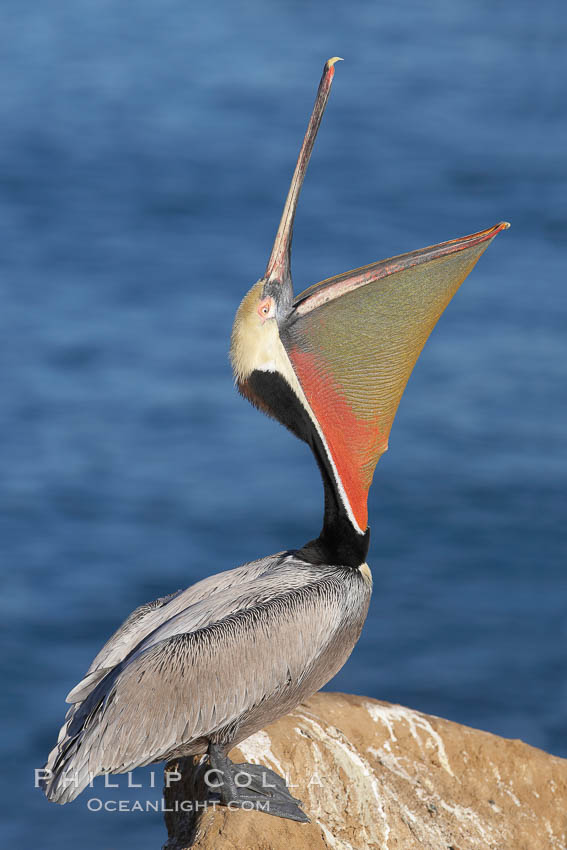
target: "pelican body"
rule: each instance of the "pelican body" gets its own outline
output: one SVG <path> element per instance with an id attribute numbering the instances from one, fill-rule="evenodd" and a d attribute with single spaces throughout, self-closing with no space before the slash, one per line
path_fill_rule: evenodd
<path id="1" fill-rule="evenodd" d="M 97 655 L 82 681 L 66 697 L 72 705 L 44 771 L 43 787 L 49 799 L 62 804 L 75 798 L 95 775 L 125 772 L 146 764 L 206 753 L 210 767 L 223 775 L 219 803 L 241 805 L 260 800 L 268 813 L 304 822 L 308 819 L 279 776 L 259 765 L 234 765 L 227 756 L 232 747 L 287 712 L 327 683 L 346 662 L 359 636 L 368 610 L 373 579 L 366 561 L 369 544 L 367 496 L 378 459 L 387 448 L 390 429 L 410 373 L 437 320 L 486 247 L 506 223 L 468 236 L 365 266 L 319 283 L 294 298 L 290 266 L 292 231 L 298 197 L 334 75 L 336 57 L 326 63 L 265 275 L 247 293 L 237 312 L 232 333 L 231 358 L 237 389 L 254 405 L 277 420 L 310 446 L 321 473 L 324 490 L 324 516 L 320 535 L 297 550 L 284 551 L 207 578 L 189 588 L 137 608 Z M 245 770 L 249 778 L 246 787 L 240 787 L 235 776 Z"/>

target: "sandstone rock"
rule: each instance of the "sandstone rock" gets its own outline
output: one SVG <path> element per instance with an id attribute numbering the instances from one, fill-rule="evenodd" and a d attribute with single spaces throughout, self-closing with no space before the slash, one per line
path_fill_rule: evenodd
<path id="1" fill-rule="evenodd" d="M 196 819 L 180 813 L 168 815 L 168 850 L 223 850 L 231 847 L 244 850 L 329 850 L 480 850 L 564 850 L 567 846 L 567 762 L 516 740 L 505 739 L 405 708 L 358 696 L 320 692 L 285 717 L 245 741 L 231 752 L 232 761 L 261 763 L 289 777 L 292 793 L 303 801 L 303 807 L 313 822 L 302 824 L 271 817 L 260 812 L 209 810 Z M 166 802 L 192 797 L 192 771 L 185 759 L 184 780 L 166 792 Z"/>

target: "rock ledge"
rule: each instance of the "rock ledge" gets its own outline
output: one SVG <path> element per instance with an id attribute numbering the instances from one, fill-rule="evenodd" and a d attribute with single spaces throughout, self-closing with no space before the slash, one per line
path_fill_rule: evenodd
<path id="1" fill-rule="evenodd" d="M 567 760 L 553 757 L 518 740 L 508 740 L 399 706 L 353 695 L 318 693 L 285 717 L 249 738 L 231 753 L 232 760 L 265 764 L 288 778 L 292 792 L 303 801 L 303 807 L 313 822 L 300 824 L 255 812 L 231 811 L 221 808 L 200 815 L 170 814 L 166 818 L 169 835 L 165 850 L 222 850 L 227 847 L 254 850 L 411 850 L 563 850 L 567 847 Z M 191 767 L 184 759 L 183 780 L 166 792 L 166 802 L 191 798 Z"/>

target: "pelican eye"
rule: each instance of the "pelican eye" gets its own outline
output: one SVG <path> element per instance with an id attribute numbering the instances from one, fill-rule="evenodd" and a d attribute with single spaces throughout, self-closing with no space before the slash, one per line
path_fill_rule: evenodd
<path id="1" fill-rule="evenodd" d="M 273 298 L 269 297 L 264 299 L 260 302 L 258 306 L 257 311 L 261 318 L 265 319 L 269 318 L 273 316 L 275 312 Z"/>

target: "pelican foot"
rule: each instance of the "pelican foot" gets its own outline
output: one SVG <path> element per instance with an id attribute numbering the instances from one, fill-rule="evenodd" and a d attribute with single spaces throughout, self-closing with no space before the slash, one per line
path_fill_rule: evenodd
<path id="1" fill-rule="evenodd" d="M 292 796 L 283 778 L 271 770 L 261 765 L 247 763 L 235 764 L 212 743 L 208 750 L 210 769 L 206 775 L 206 782 L 210 793 L 218 795 L 218 802 L 226 806 L 261 811 L 267 814 L 300 822 L 309 822 L 309 818 L 299 807 L 300 801 Z"/>

